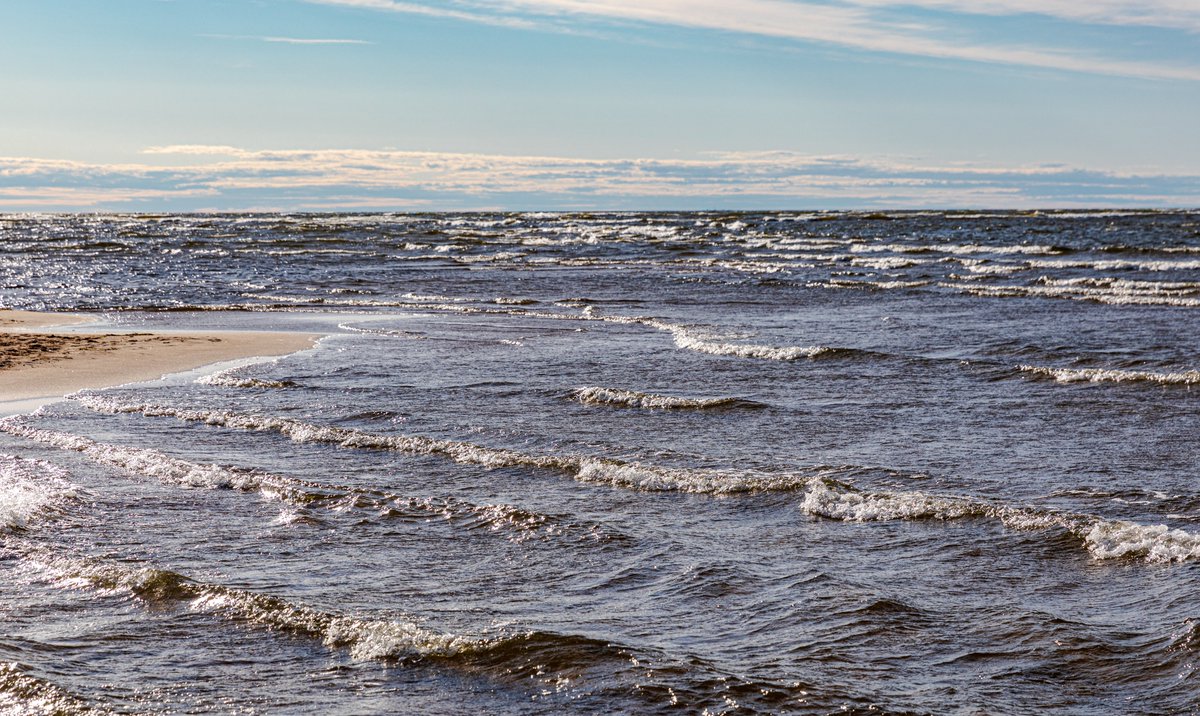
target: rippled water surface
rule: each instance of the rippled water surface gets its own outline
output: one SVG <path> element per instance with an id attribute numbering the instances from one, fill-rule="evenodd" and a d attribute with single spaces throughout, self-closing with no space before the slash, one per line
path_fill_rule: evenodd
<path id="1" fill-rule="evenodd" d="M 0 713 L 959 713 L 1168 714 L 1200 711 L 1196 658 L 1200 643 L 1200 215 L 1183 212 L 982 213 L 0 216 L 0 306 L 88 312 L 121 328 L 285 329 L 326 334 L 312 351 L 174 376 L 157 383 L 86 392 L 0 425 Z"/>

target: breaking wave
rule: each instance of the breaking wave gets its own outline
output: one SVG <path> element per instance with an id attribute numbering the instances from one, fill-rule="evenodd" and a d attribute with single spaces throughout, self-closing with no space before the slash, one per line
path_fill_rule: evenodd
<path id="1" fill-rule="evenodd" d="M 695 469 L 656 466 L 607 458 L 579 456 L 537 456 L 506 449 L 417 436 L 384 436 L 351 429 L 316 425 L 290 419 L 219 411 L 197 411 L 145 404 L 124 404 L 96 395 L 76 396 L 85 407 L 101 413 L 138 413 L 150 417 L 169 417 L 236 429 L 277 432 L 297 442 L 322 442 L 353 448 L 388 450 L 421 455 L 437 455 L 462 463 L 492 468 L 525 467 L 557 471 L 580 481 L 643 491 L 695 493 L 717 495 L 760 492 L 803 492 L 798 508 L 807 514 L 850 522 L 901 520 L 987 518 L 1000 520 L 1008 528 L 1024 530 L 1063 529 L 1080 539 L 1089 552 L 1098 559 L 1139 557 L 1148 562 L 1180 562 L 1200 557 L 1200 535 L 1159 525 L 1146 525 L 1029 507 L 1014 507 L 969 497 L 931 495 L 920 492 L 864 492 L 836 479 L 863 468 L 819 466 L 797 471 L 774 473 L 745 470 Z"/>
<path id="2" fill-rule="evenodd" d="M 583 404 L 635 408 L 673 410 L 699 410 L 743 407 L 748 408 L 757 408 L 766 407 L 763 403 L 730 397 L 699 399 L 687 398 L 605 387 L 583 387 L 571 392 L 571 398 Z"/>
<path id="3" fill-rule="evenodd" d="M 801 502 L 800 509 L 807 514 L 848 522 L 907 520 L 952 520 L 968 518 L 996 519 L 1009 529 L 1026 530 L 1062 529 L 1078 539 L 1095 559 L 1138 558 L 1149 563 L 1175 563 L 1200 558 L 1200 535 L 1162 525 L 1144 525 L 1122 520 L 1107 520 L 1096 516 L 1053 511 L 1029 507 L 1014 507 L 972 498 L 932 495 L 920 492 L 868 493 L 836 488 L 824 482 L 814 481 Z"/>
<path id="4" fill-rule="evenodd" d="M 942 253 L 954 255 L 995 254 L 1014 255 L 1054 255 L 1066 253 L 1065 248 L 1048 245 L 1004 245 L 992 246 L 973 244 L 871 244 L 855 243 L 850 246 L 850 251 L 858 253 L 871 253 L 882 252 L 910 254 L 915 253 Z"/>
<path id="5" fill-rule="evenodd" d="M 25 529 L 38 519 L 59 512 L 79 494 L 78 488 L 67 479 L 65 471 L 51 463 L 8 455 L 0 455 L 0 532 Z"/>
<path id="6" fill-rule="evenodd" d="M 695 469 L 657 466 L 603 457 L 571 455 L 534 455 L 504 448 L 493 448 L 462 441 L 444 440 L 420 436 L 384 435 L 345 428 L 317 425 L 292 419 L 215 410 L 194 410 L 147 404 L 126 404 L 98 395 L 76 395 L 76 400 L 89 409 L 103 413 L 139 413 L 148 417 L 173 417 L 181 420 L 244 430 L 276 432 L 300 443 L 312 442 L 334 444 L 349 448 L 388 450 L 409 454 L 439 456 L 464 464 L 476 465 L 490 469 L 512 467 L 521 467 L 559 472 L 581 481 L 647 491 L 672 491 L 715 495 L 748 492 L 797 490 L 805 487 L 810 479 L 846 472 L 847 468 L 819 466 L 800 472 L 775 473 L 749 470 Z"/>
<path id="7" fill-rule="evenodd" d="M 635 712 L 660 713 L 676 711 L 718 713 L 739 702 L 753 713 L 773 713 L 792 703 L 820 704 L 825 712 L 865 700 L 851 696 L 820 693 L 815 687 L 795 680 L 787 683 L 755 682 L 718 670 L 699 657 L 676 658 L 656 651 L 643 651 L 586 636 L 494 626 L 472 636 L 432 629 L 409 615 L 363 616 L 318 609 L 275 596 L 198 581 L 173 571 L 32 549 L 22 556 L 26 569 L 57 588 L 92 591 L 107 596 L 124 596 L 152 606 L 182 608 L 219 617 L 241 624 L 315 640 L 331 649 L 346 650 L 354 660 L 412 664 L 429 664 L 470 674 L 480 674 L 542 690 L 542 695 L 569 689 L 568 698 L 593 700 L 606 712 L 621 702 Z M 0 668 L 0 688 L 9 672 Z M 26 681 L 26 688 L 40 688 L 38 682 Z"/>
<path id="8" fill-rule="evenodd" d="M 945 282 L 937 285 L 973 295 L 988 297 L 1043 297 L 1069 299 L 1115 305 L 1139 305 L 1193 307 L 1200 307 L 1200 298 L 1194 297 L 1194 291 L 1184 293 L 1167 289 L 1144 286 L 1140 287 L 1110 283 L 1099 286 L 1072 282 L 1058 281 L 1044 283 L 1040 285 L 987 285 Z"/>
<path id="9" fill-rule="evenodd" d="M 1200 371 L 1193 370 L 1178 372 L 1160 372 L 1091 368 L 1062 368 L 1025 365 L 1019 365 L 1016 370 L 1041 376 L 1049 377 L 1060 383 L 1091 382 L 1095 383 L 1106 382 L 1144 382 L 1167 385 L 1185 385 L 1200 384 Z"/>
<path id="10" fill-rule="evenodd" d="M 569 529 L 584 528 L 589 537 L 603 539 L 617 536 L 595 524 L 588 527 L 556 517 L 505 504 L 479 505 L 451 497 L 416 497 L 397 495 L 378 490 L 325 484 L 251 469 L 210 464 L 198 464 L 172 457 L 156 450 L 100 443 L 85 437 L 31 427 L 14 418 L 0 420 L 0 430 L 9 434 L 82 454 L 95 462 L 177 486 L 212 489 L 226 489 L 256 494 L 300 508 L 322 508 L 342 512 L 349 511 L 368 512 L 383 518 L 424 520 L 439 518 L 468 529 L 476 528 L 512 532 L 519 541 L 539 534 L 560 535 Z"/>
<path id="11" fill-rule="evenodd" d="M 475 315 L 495 315 L 565 321 L 581 321 L 643 326 L 670 334 L 677 348 L 714 355 L 767 360 L 789 361 L 858 351 L 851 349 L 824 346 L 781 346 L 729 343 L 697 335 L 696 329 L 643 316 L 622 316 L 596 314 L 590 305 L 580 314 L 559 313 L 515 308 L 492 308 L 450 303 L 375 300 L 370 299 L 297 298 L 272 295 L 255 297 L 282 302 L 290 301 L 301 304 L 332 305 L 350 307 L 385 307 Z M 380 333 L 375 329 L 358 329 L 345 326 L 349 330 L 367 333 Z M 391 332 L 383 332 L 389 335 L 404 335 Z M 454 299 L 464 301 L 473 299 Z"/>
<path id="12" fill-rule="evenodd" d="M 67 588 L 86 588 L 109 594 L 127 594 L 149 603 L 163 604 L 186 603 L 193 610 L 221 615 L 241 622 L 318 639 L 331 648 L 347 648 L 353 658 L 398 660 L 453 656 L 462 652 L 487 647 L 488 641 L 430 630 L 409 619 L 365 619 L 316 610 L 275 597 L 223 586 L 198 582 L 172 571 L 77 558 L 37 549 L 24 558 L 57 586 Z"/>

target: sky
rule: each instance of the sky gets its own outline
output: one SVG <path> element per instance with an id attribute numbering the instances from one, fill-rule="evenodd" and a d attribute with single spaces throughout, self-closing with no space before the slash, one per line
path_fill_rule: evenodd
<path id="1" fill-rule="evenodd" d="M 1200 191 L 1200 0 L 243 0 L 1 0 L 0 16 L 0 212 L 77 211 L 328 211 L 1198 207 Z"/>

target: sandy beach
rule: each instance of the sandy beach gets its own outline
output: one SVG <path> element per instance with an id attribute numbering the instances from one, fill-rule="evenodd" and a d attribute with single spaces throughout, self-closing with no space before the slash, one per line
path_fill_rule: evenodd
<path id="1" fill-rule="evenodd" d="M 90 322 L 92 318 L 82 315 L 0 310 L 0 403 L 14 401 L 56 397 L 87 388 L 97 388 L 155 379 L 169 373 L 187 370 L 222 361 L 255 356 L 283 355 L 310 347 L 319 336 L 313 334 L 278 332 L 116 332 L 109 330 L 61 329 Z"/>

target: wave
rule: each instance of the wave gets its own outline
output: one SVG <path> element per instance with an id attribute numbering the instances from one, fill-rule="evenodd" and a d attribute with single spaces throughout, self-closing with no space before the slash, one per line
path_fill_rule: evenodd
<path id="1" fill-rule="evenodd" d="M 187 603 L 192 610 L 220 615 L 242 622 L 318 639 L 330 648 L 347 647 L 353 658 L 398 660 L 453 656 L 468 650 L 486 647 L 489 642 L 428 629 L 411 620 L 402 618 L 383 620 L 359 618 L 320 611 L 275 597 L 223 586 L 198 582 L 173 571 L 72 557 L 43 550 L 34 550 L 24 556 L 25 561 L 39 570 L 57 586 L 68 588 L 88 588 L 107 594 L 126 594 L 151 604 Z"/>
<path id="2" fill-rule="evenodd" d="M 0 713 L 9 716 L 19 716 L 23 714 L 52 714 L 56 716 L 98 716 L 111 714 L 111 711 L 91 706 L 83 699 L 50 682 L 27 673 L 20 664 L 13 662 L 0 662 Z"/>
<path id="3" fill-rule="evenodd" d="M 278 301 L 290 301 L 301 304 L 332 305 L 351 307 L 385 307 L 475 315 L 496 315 L 564 321 L 581 321 L 643 326 L 670 334 L 677 348 L 715 355 L 768 360 L 787 361 L 860 352 L 852 349 L 823 346 L 780 346 L 728 343 L 698 336 L 693 328 L 648 317 L 604 315 L 595 313 L 593 306 L 587 306 L 583 313 L 573 314 L 511 308 L 496 308 L 465 305 L 461 303 L 397 301 L 366 299 L 299 298 L 271 295 L 255 295 L 255 297 Z M 457 301 L 468 302 L 476 299 L 453 299 Z"/>
<path id="4" fill-rule="evenodd" d="M 767 472 L 751 470 L 696 469 L 658 466 L 603 457 L 572 455 L 534 455 L 504 448 L 487 447 L 467 442 L 416 436 L 374 434 L 354 429 L 318 425 L 292 419 L 219 410 L 195 410 L 148 404 L 126 404 L 96 394 L 78 394 L 74 398 L 87 408 L 104 414 L 139 413 L 148 417 L 172 417 L 186 421 L 244 430 L 276 432 L 300 443 L 314 442 L 339 445 L 348 448 L 387 450 L 416 455 L 440 456 L 462 464 L 476 465 L 490 469 L 520 467 L 552 471 L 568 475 L 580 481 L 646 491 L 670 491 L 713 495 L 765 491 L 790 491 L 804 488 L 810 479 L 835 475 L 855 468 L 820 466 L 809 468 L 803 472 Z"/>
<path id="5" fill-rule="evenodd" d="M 1027 262 L 1032 267 L 1057 270 L 1068 269 L 1088 269 L 1100 271 L 1141 271 L 1158 272 L 1181 271 L 1193 271 L 1200 268 L 1200 260 L 1144 260 L 1110 259 L 1034 259 Z"/>
<path id="6" fill-rule="evenodd" d="M 1062 368 L 1025 365 L 1019 365 L 1016 370 L 1052 378 L 1059 383 L 1091 382 L 1095 383 L 1106 382 L 1144 382 L 1167 385 L 1185 385 L 1200 384 L 1200 371 L 1194 370 L 1178 372 L 1161 372 L 1092 368 Z"/>
<path id="7" fill-rule="evenodd" d="M 1116 289 L 1104 289 L 1085 287 L 1070 287 L 1070 285 L 984 285 L 965 283 L 945 283 L 936 284 L 943 288 L 959 290 L 963 293 L 979 296 L 1000 297 L 1015 297 L 1020 300 L 1026 297 L 1050 297 L 1050 299 L 1068 299 L 1078 301 L 1091 301 L 1118 306 L 1176 306 L 1192 308 L 1200 306 L 1200 298 L 1167 294 L 1160 291 L 1139 291 Z"/>
<path id="8" fill-rule="evenodd" d="M 1029 507 L 1015 507 L 973 498 L 932 495 L 920 492 L 868 493 L 836 488 L 816 480 L 805 495 L 799 509 L 808 514 L 848 522 L 907 520 L 953 520 L 969 518 L 988 518 L 998 520 L 1009 529 L 1028 530 L 1062 529 L 1078 539 L 1095 559 L 1138 558 L 1149 563 L 1175 563 L 1200 558 L 1200 535 L 1180 529 L 1173 530 L 1165 525 L 1144 525 L 1123 520 L 1107 520 L 1096 516 L 1055 511 Z"/>
<path id="9" fill-rule="evenodd" d="M 8 455 L 0 455 L 0 531 L 24 530 L 40 518 L 63 511 L 68 504 L 79 496 L 79 489 L 68 480 L 65 471 L 51 463 Z"/>
<path id="10" fill-rule="evenodd" d="M 52 585 L 64 589 L 83 589 L 109 596 L 125 596 L 156 608 L 175 607 L 221 617 L 233 622 L 318 641 L 330 649 L 345 649 L 354 660 L 410 664 L 429 664 L 538 689 L 542 695 L 569 690 L 564 696 L 577 706 L 593 703 L 606 713 L 618 704 L 632 712 L 662 713 L 680 710 L 698 713 L 739 703 L 751 713 L 773 713 L 791 703 L 819 704 L 828 713 L 848 703 L 866 703 L 863 698 L 823 693 L 808 684 L 753 682 L 715 668 L 699 657 L 677 658 L 654 651 L 636 650 L 607 640 L 581 635 L 497 627 L 470 636 L 430 628 L 409 615 L 364 616 L 318 609 L 280 597 L 194 580 L 175 571 L 81 557 L 35 548 L 21 556 L 27 568 Z M 0 685 L 6 673 L 0 669 Z"/>
<path id="11" fill-rule="evenodd" d="M 675 410 L 697 410 L 731 408 L 763 408 L 764 404 L 744 399 L 729 397 L 702 399 L 686 398 L 613 388 L 597 387 L 584 387 L 571 392 L 571 398 L 583 404 L 652 409 Z"/>
<path id="12" fill-rule="evenodd" d="M 865 469 L 847 466 L 818 466 L 799 471 L 772 473 L 748 470 L 691 469 L 656 466 L 607 458 L 576 456 L 537 456 L 506 449 L 414 436 L 384 436 L 350 429 L 315 425 L 290 419 L 217 411 L 197 411 L 145 404 L 122 404 L 97 395 L 75 396 L 84 406 L 101 413 L 138 413 L 151 417 L 170 417 L 237 429 L 278 432 L 297 442 L 326 442 L 350 448 L 390 450 L 421 455 L 439 455 L 461 463 L 488 467 L 526 467 L 566 473 L 579 481 L 643 491 L 692 493 L 716 495 L 763 492 L 803 492 L 798 509 L 808 514 L 849 522 L 904 520 L 987 518 L 1000 520 L 1006 527 L 1023 530 L 1064 529 L 1080 539 L 1089 552 L 1098 559 L 1139 557 L 1148 562 L 1180 562 L 1200 557 L 1200 535 L 1166 527 L 1028 507 L 1014 507 L 975 498 L 932 495 L 920 492 L 863 492 L 836 478 Z"/>
<path id="13" fill-rule="evenodd" d="M 826 346 L 781 346 L 725 343 L 697 338 L 691 335 L 684 329 L 676 327 L 671 330 L 675 343 L 678 347 L 714 355 L 782 361 L 792 361 L 835 353 L 841 350 Z"/>
<path id="14" fill-rule="evenodd" d="M 538 535 L 561 535 L 569 530 L 582 529 L 589 539 L 612 540 L 621 536 L 597 525 L 587 525 L 505 504 L 477 504 L 450 497 L 415 497 L 398 495 L 378 490 L 326 484 L 244 468 L 189 462 L 152 449 L 128 447 L 96 442 L 86 437 L 32 427 L 16 418 L 0 419 L 0 431 L 19 437 L 82 454 L 95 462 L 177 486 L 212 489 L 225 489 L 257 494 L 300 508 L 322 508 L 338 511 L 367 511 L 382 518 L 421 520 L 439 518 L 468 529 L 476 528 L 512 532 L 519 541 Z"/>
<path id="15" fill-rule="evenodd" d="M 343 323 L 338 325 L 338 328 L 344 331 L 354 333 L 370 335 L 378 335 L 402 338 L 410 340 L 424 340 L 425 336 L 415 332 L 409 331 L 384 329 L 368 328 L 350 324 Z"/>
<path id="16" fill-rule="evenodd" d="M 850 251 L 857 253 L 869 253 L 884 252 L 910 254 L 915 253 L 942 253 L 954 255 L 995 254 L 1006 255 L 1055 255 L 1068 252 L 1063 247 L 1044 245 L 1013 245 L 991 246 L 975 244 L 851 244 Z"/>

